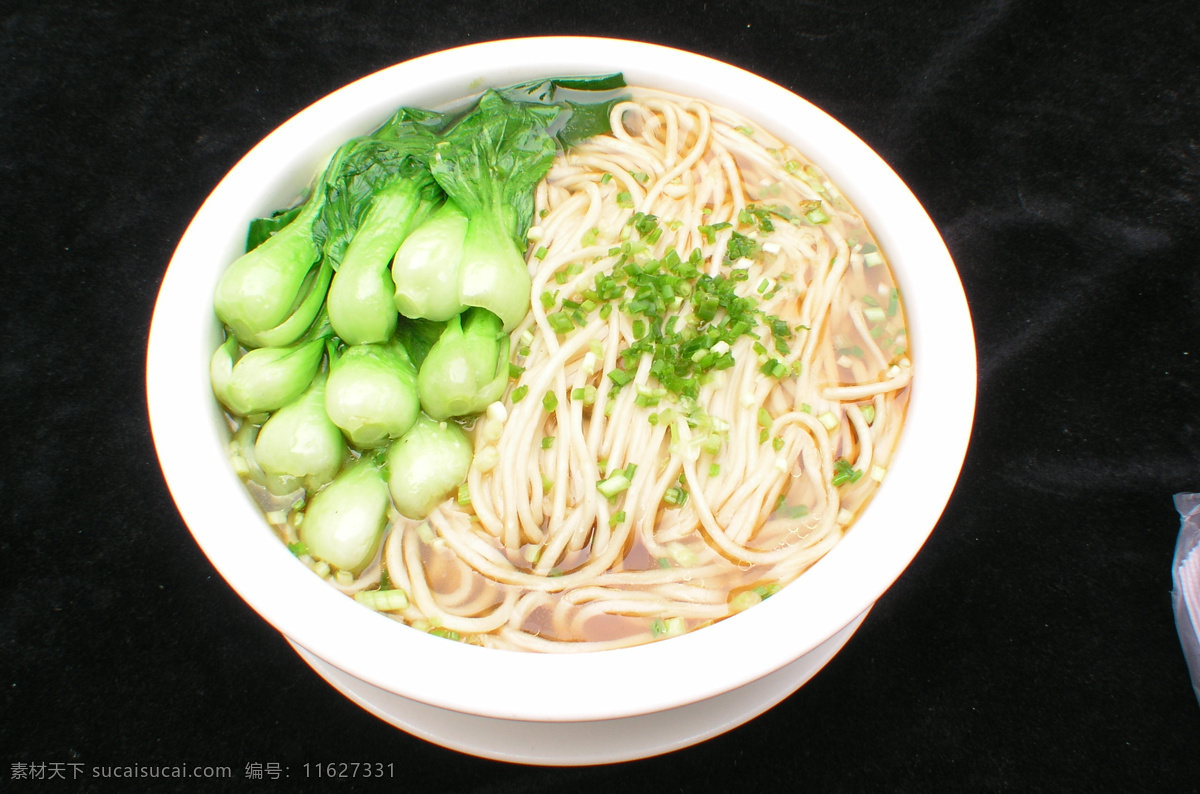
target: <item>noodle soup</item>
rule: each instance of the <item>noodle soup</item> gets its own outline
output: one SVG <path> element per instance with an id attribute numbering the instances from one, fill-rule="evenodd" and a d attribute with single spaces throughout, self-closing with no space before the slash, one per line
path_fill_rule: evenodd
<path id="1" fill-rule="evenodd" d="M 532 279 L 531 310 L 511 334 L 510 381 L 503 397 L 467 426 L 475 454 L 465 484 L 421 521 L 393 514 L 378 558 L 356 577 L 300 555 L 335 586 L 416 628 L 488 647 L 536 651 L 586 651 L 634 645 L 689 632 L 751 607 L 800 575 L 843 537 L 883 479 L 902 427 L 912 370 L 900 297 L 884 258 L 863 219 L 813 163 L 745 118 L 705 102 L 638 88 L 611 110 L 612 134 L 597 136 L 560 154 L 539 188 L 526 257 Z M 250 483 L 281 538 L 295 545 L 302 512 L 292 498 L 277 499 Z M 402 591 L 390 604 L 365 594 Z M 248 423 L 234 426 L 236 438 L 252 430 Z"/>

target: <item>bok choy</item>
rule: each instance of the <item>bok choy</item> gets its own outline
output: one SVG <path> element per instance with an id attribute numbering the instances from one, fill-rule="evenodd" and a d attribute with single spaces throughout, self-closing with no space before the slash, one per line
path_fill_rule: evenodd
<path id="1" fill-rule="evenodd" d="M 340 238 L 346 242 L 328 293 L 327 306 L 334 331 L 347 345 L 387 341 L 395 331 L 398 316 L 393 297 L 395 289 L 390 272 L 391 261 L 401 243 L 443 197 L 425 163 L 436 138 L 428 125 L 433 116 L 407 109 L 400 111 L 380 133 L 361 141 L 343 163 L 341 172 L 329 189 L 329 204 L 342 219 Z"/>
<path id="2" fill-rule="evenodd" d="M 504 394 L 509 382 L 510 333 L 529 312 L 531 279 L 523 251 L 533 218 L 535 190 L 560 151 L 609 128 L 609 112 L 625 84 L 620 75 L 577 78 L 549 78 L 484 92 L 468 110 L 448 113 L 402 107 L 374 132 L 347 141 L 335 151 L 300 202 L 249 224 L 245 252 L 222 273 L 213 296 L 214 311 L 225 328 L 225 339 L 210 360 L 212 391 L 237 425 L 247 459 L 256 458 L 254 479 L 279 497 L 303 489 L 311 500 L 298 527 L 313 556 L 340 570 L 358 574 L 376 554 L 391 504 L 406 517 L 424 517 L 464 481 L 472 461 L 472 442 L 463 427 Z"/>
<path id="3" fill-rule="evenodd" d="M 501 398 L 508 383 L 509 337 L 503 332 L 500 319 L 489 310 L 471 308 L 447 322 L 441 336 L 429 351 L 420 368 L 417 380 L 418 392 L 423 410 L 432 417 L 439 420 L 479 413 Z"/>
<path id="4" fill-rule="evenodd" d="M 211 358 L 210 377 L 214 392 L 220 402 L 234 415 L 245 416 L 275 411 L 294 401 L 308 388 L 321 364 L 325 343 L 323 338 L 317 338 L 289 347 L 267 347 L 250 350 L 238 358 L 238 339 L 230 335 Z"/>
<path id="5" fill-rule="evenodd" d="M 506 98 L 496 91 L 487 91 L 474 111 L 455 124 L 434 147 L 430 167 L 433 177 L 467 219 L 460 244 L 461 221 L 454 224 L 452 215 L 439 216 L 437 229 L 401 246 L 392 267 L 397 306 L 412 316 L 446 319 L 451 309 L 484 308 L 501 318 L 506 332 L 517 325 L 529 309 L 531 280 L 523 254 L 525 236 L 533 217 L 533 190 L 549 169 L 558 150 L 557 140 L 547 130 L 561 111 L 556 105 L 521 104 Z M 453 306 L 444 291 L 426 308 L 420 292 L 430 280 L 430 272 L 438 273 L 443 282 L 454 285 L 458 304 Z M 406 250 L 406 246 L 420 247 L 417 251 Z"/>
<path id="6" fill-rule="evenodd" d="M 264 239 L 252 232 L 247 239 L 258 244 L 233 262 L 222 274 L 214 294 L 214 312 L 245 348 L 288 346 L 306 332 L 324 305 L 327 290 L 333 272 L 331 264 L 322 261 L 322 244 L 317 238 L 317 222 L 325 207 L 326 185 L 340 169 L 341 164 L 352 145 L 347 143 L 335 153 L 302 206 L 294 213 L 288 212 L 276 216 L 283 223 Z"/>
<path id="7" fill-rule="evenodd" d="M 262 427 L 254 444 L 254 457 L 265 476 L 265 483 L 268 490 L 277 495 L 287 494 L 301 487 L 313 493 L 334 479 L 347 455 L 347 447 L 341 431 L 328 417 L 325 407 L 326 372 L 320 372 L 301 396 L 272 414 Z"/>
<path id="8" fill-rule="evenodd" d="M 422 415 L 410 431 L 390 445 L 387 453 L 389 491 L 397 511 L 410 519 L 423 519 L 466 479 L 473 457 L 471 443 L 462 429 L 452 422 L 440 422 Z"/>
<path id="9" fill-rule="evenodd" d="M 325 406 L 328 416 L 344 433 L 351 443 L 360 449 L 374 448 L 403 435 L 413 426 L 420 411 L 417 389 L 417 371 L 404 348 L 397 340 L 387 342 L 349 346 L 339 352 L 331 342 L 329 349 L 331 372 L 326 386 Z"/>
<path id="10" fill-rule="evenodd" d="M 333 481 L 314 496 L 306 509 L 299 531 L 299 538 L 313 557 L 339 569 L 358 574 L 370 563 L 378 551 L 387 520 L 389 493 L 380 455 L 365 455 L 340 473 Z"/>

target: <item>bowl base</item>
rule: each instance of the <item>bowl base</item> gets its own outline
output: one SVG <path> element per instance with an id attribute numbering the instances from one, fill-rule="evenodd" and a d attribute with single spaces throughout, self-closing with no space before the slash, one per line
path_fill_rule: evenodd
<path id="1" fill-rule="evenodd" d="M 513 763 L 552 766 L 575 766 L 624 762 L 654 756 L 691 746 L 736 728 L 781 702 L 808 681 L 842 648 L 867 615 L 868 609 L 823 643 L 783 668 L 741 687 L 706 700 L 657 713 L 591 722 L 533 722 L 484 717 L 443 709 L 400 696 L 356 678 L 327 663 L 289 640 L 302 659 L 333 687 L 368 712 L 399 729 L 437 745 L 475 756 Z"/>

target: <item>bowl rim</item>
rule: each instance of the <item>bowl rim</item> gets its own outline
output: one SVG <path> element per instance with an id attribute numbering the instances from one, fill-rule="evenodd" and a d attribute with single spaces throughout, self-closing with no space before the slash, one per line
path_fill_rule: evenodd
<path id="1" fill-rule="evenodd" d="M 165 273 L 151 322 L 146 361 L 147 403 L 153 438 L 168 489 L 197 544 L 240 597 L 280 632 L 333 666 L 378 687 L 430 705 L 493 718 L 554 722 L 611 719 L 665 710 L 718 695 L 769 674 L 819 645 L 872 605 L 903 572 L 931 533 L 953 490 L 968 447 L 975 406 L 976 358 L 969 308 L 952 259 L 927 213 L 898 175 L 863 141 L 815 105 L 761 76 L 697 53 L 642 42 L 591 37 L 549 36 L 483 42 L 423 55 L 375 72 L 327 95 L 290 118 L 249 151 L 216 186 L 185 231 Z M 217 274 L 236 255 L 247 220 L 289 202 L 337 144 L 376 125 L 399 105 L 434 106 L 494 86 L 553 75 L 605 73 L 623 71 L 629 84 L 704 97 L 748 116 L 816 162 L 859 210 L 890 258 L 905 304 L 916 373 L 905 426 L 886 480 L 851 531 L 811 569 L 764 603 L 696 632 L 633 648 L 573 654 L 540 654 L 479 648 L 416 632 L 353 602 L 314 576 L 276 539 L 230 465 L 217 427 L 222 420 L 208 385 L 208 361 L 219 338 L 210 303 L 195 297 L 211 295 Z M 558 682 L 555 691 L 537 697 L 542 682 Z M 601 686 L 576 686 L 573 682 L 611 682 Z"/>

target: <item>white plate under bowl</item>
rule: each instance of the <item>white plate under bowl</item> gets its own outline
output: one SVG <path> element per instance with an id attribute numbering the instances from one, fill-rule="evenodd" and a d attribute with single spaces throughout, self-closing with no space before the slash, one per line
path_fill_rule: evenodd
<path id="1" fill-rule="evenodd" d="M 467 754 L 504 762 L 550 766 L 579 766 L 623 762 L 651 757 L 692 746 L 738 727 L 775 706 L 808 682 L 846 643 L 866 617 L 866 611 L 832 637 L 797 660 L 768 675 L 739 688 L 699 702 L 656 713 L 607 720 L 567 723 L 536 722 L 495 719 L 442 709 L 383 690 L 333 667 L 292 641 L 292 648 L 326 681 L 360 707 L 397 728 L 432 743 Z"/>

